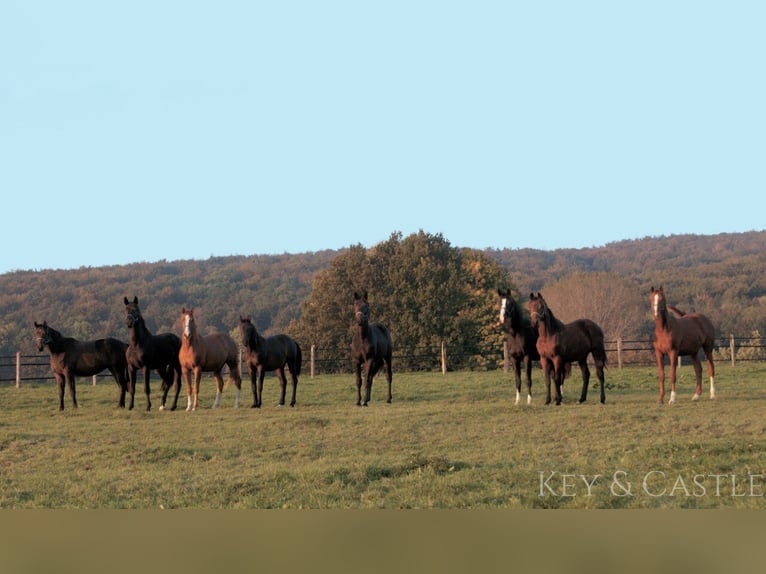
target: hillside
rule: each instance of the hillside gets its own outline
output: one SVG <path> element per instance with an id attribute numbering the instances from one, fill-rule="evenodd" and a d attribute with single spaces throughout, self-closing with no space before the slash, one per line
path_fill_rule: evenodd
<path id="1" fill-rule="evenodd" d="M 293 255 L 216 257 L 205 260 L 172 261 L 69 270 L 19 271 L 0 275 L 0 355 L 35 352 L 32 339 L 32 322 L 46 320 L 67 335 L 82 339 L 111 335 L 126 338 L 122 297 L 138 295 L 149 329 L 178 332 L 181 306 L 195 306 L 202 330 L 231 331 L 241 313 L 252 314 L 257 326 L 266 334 L 284 330 L 300 313 L 300 302 L 310 294 L 314 275 L 327 267 L 341 251 L 329 250 Z M 648 294 L 650 286 L 664 284 L 673 304 L 685 310 L 708 313 L 722 334 L 750 335 L 754 328 L 766 333 L 766 230 L 739 234 L 681 235 L 615 242 L 602 247 L 548 251 L 529 249 L 496 249 L 484 251 L 509 272 L 510 281 L 522 292 L 544 289 L 546 284 L 572 273 L 602 271 L 617 274 L 634 282 L 637 289 Z"/>

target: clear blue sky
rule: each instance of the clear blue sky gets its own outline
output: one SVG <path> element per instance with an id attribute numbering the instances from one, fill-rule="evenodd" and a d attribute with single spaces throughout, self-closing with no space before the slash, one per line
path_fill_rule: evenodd
<path id="1" fill-rule="evenodd" d="M 0 183 L 2 212 L 0 270 L 66 268 L 221 256 L 315 251 L 383 241 L 394 231 L 441 233 L 454 247 L 589 247 L 625 239 L 686 233 L 709 234 L 763 229 L 766 173 L 766 79 L 764 72 L 766 3 L 753 1 L 638 2 L 336 1 L 69 1 L 5 0 L 0 4 Z"/>

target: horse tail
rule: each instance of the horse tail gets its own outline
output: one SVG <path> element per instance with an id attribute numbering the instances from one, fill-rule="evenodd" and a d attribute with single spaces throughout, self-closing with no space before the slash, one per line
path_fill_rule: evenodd
<path id="1" fill-rule="evenodd" d="M 677 316 L 682 317 L 686 314 L 686 313 L 673 306 L 669 305 L 668 304 L 668 308 L 676 314 Z"/>
<path id="2" fill-rule="evenodd" d="M 296 352 L 295 363 L 295 376 L 297 377 L 300 375 L 302 363 L 302 351 L 300 345 L 295 341 Z"/>

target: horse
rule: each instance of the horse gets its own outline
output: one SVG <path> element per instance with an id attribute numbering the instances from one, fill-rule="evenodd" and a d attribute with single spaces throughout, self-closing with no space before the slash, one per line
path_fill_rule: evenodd
<path id="1" fill-rule="evenodd" d="M 550 367 L 544 363 L 551 362 L 555 381 L 555 404 L 561 405 L 561 389 L 566 373 L 566 365 L 575 361 L 579 364 L 583 379 L 582 389 L 579 403 L 586 402 L 590 375 L 587 360 L 588 354 L 592 355 L 600 384 L 600 402 L 605 404 L 604 370 L 607 360 L 604 344 L 604 337 L 602 329 L 590 319 L 579 319 L 566 324 L 557 319 L 546 303 L 540 292 L 530 294 L 528 305 L 532 323 L 538 330 L 537 349 L 543 363 L 543 369 L 546 374 L 546 404 L 551 403 L 550 380 Z"/>
<path id="2" fill-rule="evenodd" d="M 50 356 L 50 365 L 58 384 L 59 394 L 59 410 L 64 411 L 65 385 L 68 385 L 74 409 L 78 407 L 76 397 L 75 382 L 76 376 L 92 376 L 109 369 L 120 390 L 118 407 L 124 407 L 127 384 L 127 369 L 126 354 L 127 344 L 115 338 L 106 338 L 88 341 L 82 341 L 69 337 L 65 337 L 58 331 L 50 327 L 45 320 L 41 325 L 34 321 L 37 350 L 41 352 L 47 345 Z"/>
<path id="3" fill-rule="evenodd" d="M 369 304 L 366 290 L 362 296 L 355 292 L 353 305 L 355 321 L 354 330 L 351 346 L 352 361 L 355 369 L 357 392 L 357 406 L 368 406 L 371 396 L 371 390 L 374 376 L 385 363 L 388 388 L 387 403 L 392 403 L 392 345 L 390 333 L 387 327 L 378 323 L 369 323 Z M 362 365 L 364 365 L 365 377 L 365 389 L 364 399 L 362 403 Z"/>
<path id="4" fill-rule="evenodd" d="M 126 322 L 130 335 L 130 341 L 126 354 L 129 371 L 129 389 L 131 396 L 129 409 L 133 409 L 137 369 L 143 369 L 145 389 L 147 403 L 146 411 L 151 410 L 150 391 L 150 377 L 152 368 L 156 371 L 162 380 L 162 397 L 160 410 L 164 410 L 167 396 L 170 388 L 175 380 L 175 395 L 171 410 L 176 409 L 181 387 L 181 369 L 178 356 L 181 348 L 181 342 L 178 336 L 172 333 L 166 333 L 154 335 L 149 331 L 141 314 L 138 302 L 138 298 L 134 296 L 133 302 L 124 297 L 126 316 Z"/>
<path id="5" fill-rule="evenodd" d="M 181 319 L 183 328 L 179 358 L 182 373 L 186 382 L 187 394 L 187 411 L 197 410 L 198 406 L 199 389 L 202 372 L 212 372 L 216 382 L 216 395 L 212 408 L 217 408 L 220 404 L 223 387 L 222 370 L 224 366 L 229 366 L 229 381 L 233 381 L 237 389 L 235 407 L 240 407 L 241 383 L 239 352 L 237 345 L 229 335 L 222 333 L 214 333 L 203 336 L 199 335 L 194 317 L 194 308 L 188 309 L 182 307 Z"/>
<path id="6" fill-rule="evenodd" d="M 296 393 L 302 362 L 302 352 L 298 343 L 289 336 L 282 334 L 266 337 L 261 336 L 258 332 L 250 317 L 240 316 L 240 331 L 242 343 L 245 350 L 245 357 L 251 379 L 253 398 L 252 408 L 260 408 L 262 404 L 262 393 L 264 376 L 267 371 L 275 371 L 280 382 L 281 390 L 279 405 L 284 407 L 287 381 L 285 374 L 285 367 L 289 368 L 292 384 L 292 396 L 290 406 L 296 405 Z"/>
<path id="7" fill-rule="evenodd" d="M 711 321 L 706 316 L 695 313 L 687 314 L 666 303 L 663 285 L 656 289 L 651 286 L 650 299 L 655 325 L 655 330 L 653 343 L 658 370 L 659 386 L 659 404 L 664 403 L 665 389 L 664 355 L 668 356 L 671 369 L 671 391 L 669 404 L 676 403 L 676 370 L 679 356 L 690 356 L 694 368 L 696 380 L 696 388 L 692 400 L 698 400 L 702 392 L 702 367 L 698 354 L 701 348 L 706 356 L 708 374 L 710 381 L 710 399 L 715 399 L 713 350 L 715 339 L 715 329 Z M 679 316 L 675 317 L 667 312 L 668 307 Z"/>
<path id="8" fill-rule="evenodd" d="M 507 337 L 508 351 L 513 367 L 516 389 L 516 395 L 515 404 L 519 405 L 521 397 L 521 367 L 523 361 L 526 374 L 527 398 L 527 404 L 531 404 L 532 400 L 531 390 L 533 361 L 540 360 L 540 356 L 537 350 L 538 330 L 532 326 L 529 318 L 523 315 L 515 300 L 511 296 L 510 288 L 503 291 L 498 288 L 497 292 L 499 300 L 499 324 L 507 329 Z"/>

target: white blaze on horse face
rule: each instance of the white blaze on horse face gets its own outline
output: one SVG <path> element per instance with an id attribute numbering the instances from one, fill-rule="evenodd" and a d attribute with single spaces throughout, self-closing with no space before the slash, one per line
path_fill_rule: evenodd
<path id="1" fill-rule="evenodd" d="M 507 298 L 503 297 L 501 300 L 501 306 L 500 311 L 499 320 L 501 324 L 505 322 L 505 318 L 507 305 Z"/>
<path id="2" fill-rule="evenodd" d="M 654 317 L 657 317 L 659 314 L 659 300 L 660 298 L 659 293 L 655 293 L 653 299 L 653 309 Z"/>
<path id="3" fill-rule="evenodd" d="M 187 314 L 185 315 L 184 316 L 184 329 L 183 333 L 185 337 L 190 338 L 191 334 L 191 326 L 190 328 L 191 320 L 191 316 Z"/>

